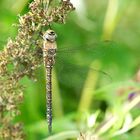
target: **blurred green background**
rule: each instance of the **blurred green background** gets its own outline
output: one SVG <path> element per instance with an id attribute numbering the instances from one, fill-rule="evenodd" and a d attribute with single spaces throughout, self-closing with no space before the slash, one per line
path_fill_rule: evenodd
<path id="1" fill-rule="evenodd" d="M 59 65 L 56 68 L 53 72 L 53 132 L 56 137 L 49 138 L 52 140 L 62 140 L 65 134 L 70 138 L 73 136 L 76 140 L 77 132 L 86 132 L 88 131 L 93 132 L 100 123 L 105 120 L 107 113 L 111 112 L 120 116 L 120 120 L 117 127 L 115 122 L 114 127 L 106 130 L 105 133 L 101 134 L 102 139 L 109 139 L 114 140 L 118 139 L 129 140 L 139 140 L 139 135 L 140 127 L 137 127 L 126 133 L 115 136 L 115 132 L 123 127 L 123 122 L 128 118 L 122 112 L 123 104 L 128 98 L 129 94 L 131 94 L 131 88 L 135 89 L 139 89 L 138 83 L 136 81 L 140 82 L 137 73 L 139 69 L 140 61 L 139 53 L 140 49 L 139 45 L 140 43 L 140 11 L 139 13 L 140 4 L 140 0 L 103 0 L 105 1 L 94 0 L 79 1 L 75 2 L 76 9 L 68 18 L 66 24 L 53 24 L 52 27 L 58 34 L 58 48 L 64 48 L 67 46 L 77 47 L 78 46 L 85 47 L 95 41 L 97 42 L 101 40 L 113 40 L 112 46 L 114 47 L 111 53 L 107 53 L 106 57 L 100 58 L 97 57 L 96 61 L 91 61 L 93 57 L 88 56 L 88 54 L 81 54 L 74 56 L 74 54 L 69 54 L 64 56 L 61 61 L 63 61 L 63 66 Z M 23 104 L 20 107 L 21 115 L 16 118 L 16 121 L 20 121 L 24 123 L 24 129 L 28 140 L 37 140 L 48 139 L 47 122 L 45 119 L 46 104 L 45 95 L 45 74 L 43 64 L 36 72 L 37 83 L 25 77 L 21 82 L 25 87 Z M 0 7 L 0 51 L 4 48 L 5 43 L 9 37 L 14 38 L 16 35 L 17 29 L 11 25 L 18 22 L 18 14 L 22 15 L 28 11 L 28 5 L 32 0 L 0 0 Z M 86 63 L 90 65 L 84 72 L 85 77 L 81 75 L 80 70 L 75 71 L 76 66 L 70 70 L 64 68 L 69 68 L 68 62 L 72 60 L 72 64 L 77 64 L 78 62 L 82 64 Z M 138 116 L 140 112 L 138 105 L 132 112 L 130 111 L 132 122 L 134 118 Z M 112 79 L 110 83 L 109 77 L 98 71 L 93 71 L 89 68 L 90 66 L 107 73 Z M 82 76 L 82 86 L 78 85 L 78 81 L 76 75 Z M 94 119 L 98 116 L 95 122 L 94 121 L 90 122 L 90 119 Z M 86 61 L 87 56 L 90 57 L 89 63 L 87 63 L 88 59 Z M 73 81 L 73 85 L 70 85 L 68 81 Z M 62 73 L 61 69 L 65 69 Z M 105 52 L 102 51 L 99 55 Z M 89 86 L 92 88 L 85 88 Z M 56 135 L 60 133 L 60 136 Z"/>

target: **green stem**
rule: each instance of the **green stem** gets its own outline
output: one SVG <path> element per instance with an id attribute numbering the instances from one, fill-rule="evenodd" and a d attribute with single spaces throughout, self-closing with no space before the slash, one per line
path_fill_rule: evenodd
<path id="1" fill-rule="evenodd" d="M 88 111 L 92 102 L 93 97 L 93 93 L 96 87 L 97 81 L 99 76 L 98 73 L 100 72 L 93 71 L 92 68 L 89 70 L 87 77 L 87 78 L 84 85 L 80 101 L 79 105 L 78 112 L 83 112 Z M 96 61 L 92 63 L 91 66 L 92 67 L 93 67 L 94 70 L 95 68 L 99 70 L 100 69 L 100 65 L 99 61 Z M 88 88 L 91 87 L 93 88 Z"/>

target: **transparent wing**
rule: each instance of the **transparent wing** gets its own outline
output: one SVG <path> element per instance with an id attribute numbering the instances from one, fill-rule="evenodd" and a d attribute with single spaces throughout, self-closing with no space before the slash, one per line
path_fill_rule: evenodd
<path id="1" fill-rule="evenodd" d="M 111 81 L 111 75 L 105 70 L 101 68 L 105 67 L 102 65 L 106 65 L 106 67 L 108 62 L 109 64 L 109 59 L 111 55 L 112 55 L 116 48 L 113 42 L 98 42 L 100 43 L 95 43 L 82 46 L 78 47 L 71 47 L 73 48 L 68 47 L 63 49 L 59 49 L 59 45 L 58 48 L 55 66 L 56 67 L 57 75 L 59 83 L 63 85 L 72 88 L 81 89 L 84 87 L 85 89 L 85 83 L 88 78 L 92 81 L 91 82 L 97 78 L 94 78 L 98 75 L 100 75 L 99 77 L 106 79 L 107 83 Z M 86 88 L 92 88 L 93 85 L 89 84 L 86 84 Z M 93 65 L 94 62 L 97 62 L 97 60 L 99 64 L 97 64 Z M 98 66 L 101 65 L 103 66 Z M 89 76 L 90 74 L 90 78 Z"/>
<path id="2" fill-rule="evenodd" d="M 86 88 L 90 89 L 93 88 L 95 80 L 96 82 L 98 76 L 98 78 L 102 77 L 106 82 L 104 84 L 106 83 L 107 85 L 110 81 L 111 83 L 112 78 L 110 74 L 104 70 L 100 69 L 100 63 L 96 65 L 97 60 L 96 62 L 95 60 L 95 66 L 94 64 L 93 66 L 94 62 L 90 64 L 92 65 L 87 66 L 73 65 L 65 64 L 61 65 L 61 67 L 56 64 L 57 70 L 57 76 L 59 83 L 60 84 L 66 86 L 64 87 L 74 88 L 72 89 L 82 90 L 83 87 Z M 88 79 L 89 83 L 91 84 L 88 84 L 85 85 L 85 84 Z M 91 80 L 89 81 L 88 78 L 89 79 Z M 94 83 L 93 84 L 92 84 L 90 83 Z"/>

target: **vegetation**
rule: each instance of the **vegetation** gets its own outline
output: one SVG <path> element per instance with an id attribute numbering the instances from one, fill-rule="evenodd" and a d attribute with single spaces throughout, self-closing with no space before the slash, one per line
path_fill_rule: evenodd
<path id="1" fill-rule="evenodd" d="M 116 140 L 120 139 L 127 140 L 139 140 L 140 111 L 139 107 L 140 99 L 140 86 L 139 53 L 140 49 L 139 46 L 140 42 L 139 38 L 140 30 L 139 0 L 127 0 L 122 1 L 116 0 L 111 0 L 100 2 L 96 0 L 92 1 L 82 1 L 76 6 L 76 10 L 69 0 L 61 1 L 61 4 L 56 0 L 47 1 L 43 0 L 37 0 L 31 1 L 23 0 L 19 1 L 1 0 L 0 31 L 1 40 L 0 55 L 0 139 L 5 140 L 5 139 L 18 140 L 22 139 L 35 140 L 61 140 L 66 139 L 91 140 Z M 45 97 L 45 71 L 42 62 L 42 53 L 41 49 L 43 40 L 42 37 L 43 32 L 50 27 L 56 31 L 58 37 L 57 41 L 58 47 L 58 60 L 56 57 L 56 65 L 53 72 L 53 132 L 50 136 L 47 129 L 47 122 L 45 119 L 46 110 L 45 106 L 46 102 Z M 72 49 L 66 48 L 72 45 Z M 101 40 L 105 40 L 104 44 Z M 62 51 L 62 57 L 60 57 Z M 6 45 L 6 40 L 8 40 Z"/>

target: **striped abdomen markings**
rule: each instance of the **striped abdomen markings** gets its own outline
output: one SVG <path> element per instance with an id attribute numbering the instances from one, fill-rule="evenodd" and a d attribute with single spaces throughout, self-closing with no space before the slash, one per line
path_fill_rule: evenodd
<path id="1" fill-rule="evenodd" d="M 46 102 L 47 100 L 46 109 L 47 107 L 46 114 L 46 118 L 48 122 L 48 130 L 50 134 L 52 130 L 52 69 L 55 62 L 55 57 L 56 49 L 49 49 L 46 51 L 46 55 L 44 55 L 45 57 L 44 56 L 44 61 L 46 69 Z"/>
<path id="2" fill-rule="evenodd" d="M 52 76 L 52 68 L 53 66 L 48 63 L 47 62 L 46 69 L 46 92 L 47 90 L 46 99 L 47 103 L 46 106 L 47 110 L 46 111 L 46 118 L 48 122 L 48 129 L 51 134 L 52 128 L 52 78 L 51 80 Z"/>
<path id="3" fill-rule="evenodd" d="M 47 103 L 46 106 L 47 110 L 46 111 L 46 116 L 48 123 L 48 129 L 51 134 L 52 128 L 52 69 L 55 62 L 54 61 L 55 57 L 54 57 L 55 55 L 55 53 L 54 54 L 54 55 L 50 56 L 49 52 L 51 51 L 49 50 L 48 49 L 48 54 L 46 58 L 44 58 L 45 62 L 46 72 L 46 93 L 47 91 L 46 95 L 46 99 Z M 57 50 L 52 51 L 54 52 L 56 51 Z"/>

